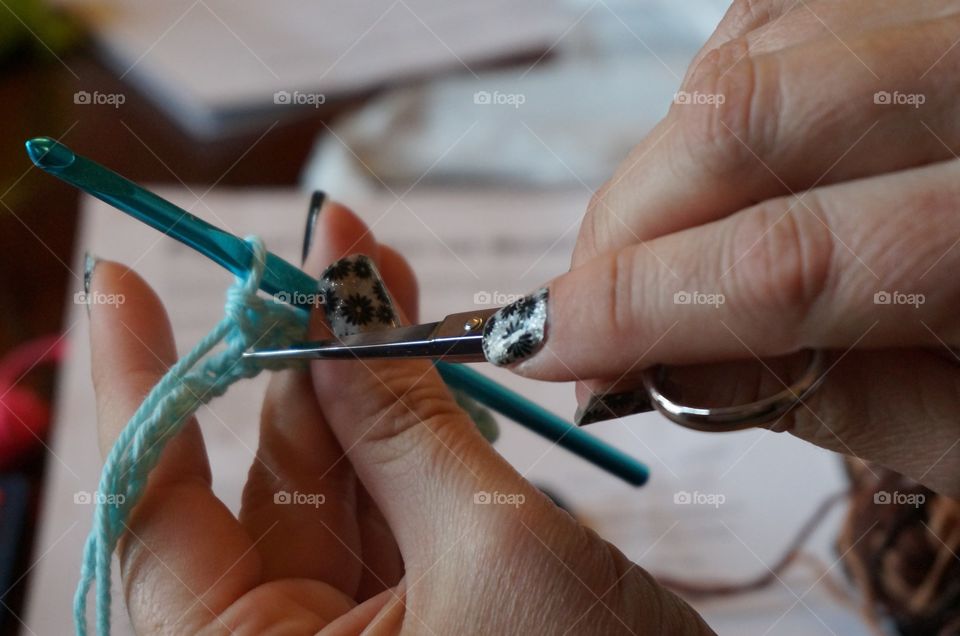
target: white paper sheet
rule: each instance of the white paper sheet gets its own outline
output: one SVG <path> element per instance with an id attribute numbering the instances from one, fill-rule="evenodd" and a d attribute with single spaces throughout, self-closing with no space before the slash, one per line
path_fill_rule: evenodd
<path id="1" fill-rule="evenodd" d="M 795 531 L 825 496 L 843 487 L 838 458 L 787 436 L 755 431 L 724 435 L 701 434 L 676 427 L 653 413 L 591 427 L 590 431 L 651 464 L 652 480 L 642 490 L 630 487 L 513 423 L 501 420 L 500 452 L 533 481 L 563 496 L 576 515 L 648 569 L 687 577 L 746 578 L 773 564 Z M 424 321 L 474 307 L 474 294 L 487 293 L 495 303 L 500 295 L 524 293 L 566 269 L 579 218 L 589 196 L 583 191 L 550 194 L 419 190 L 399 202 L 391 198 L 352 202 L 380 238 L 408 255 L 421 281 Z M 71 632 L 71 598 L 77 577 L 82 543 L 90 525 L 92 507 L 74 502 L 75 493 L 95 490 L 101 460 L 94 439 L 94 405 L 90 382 L 86 316 L 83 305 L 71 304 L 66 323 L 70 334 L 70 357 L 61 374 L 41 527 L 24 623 L 34 635 L 60 635 Z M 155 288 L 170 310 L 180 352 L 185 352 L 218 320 L 231 276 L 192 251 L 96 201 L 86 200 L 75 272 L 86 246 L 99 256 L 132 264 Z M 853 635 L 868 633 L 851 611 L 837 604 L 806 570 L 794 570 L 763 592 L 721 601 L 694 603 L 720 634 Z M 161 192 L 197 214 L 240 235 L 260 233 L 272 251 L 296 262 L 308 196 L 287 191 L 217 191 L 198 204 L 183 190 Z M 199 415 L 213 467 L 216 492 L 235 510 L 255 447 L 258 426 L 251 413 L 257 413 L 265 378 L 261 377 L 202 410 Z M 561 414 L 572 415 L 575 405 L 571 386 L 521 380 L 508 372 L 483 365 L 477 368 Z M 839 519 L 835 513 L 814 538 L 810 549 L 828 563 L 836 562 L 831 547 Z M 724 495 L 726 501 L 718 507 L 673 503 L 679 491 Z M 130 633 L 121 602 L 114 603 L 116 634 Z M 114 599 L 121 598 L 115 577 Z M 829 576 L 840 577 L 837 565 Z"/>

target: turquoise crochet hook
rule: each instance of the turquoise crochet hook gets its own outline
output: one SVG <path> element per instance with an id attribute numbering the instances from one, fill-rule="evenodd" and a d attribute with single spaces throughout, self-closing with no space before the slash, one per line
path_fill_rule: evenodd
<path id="1" fill-rule="evenodd" d="M 48 137 L 39 137 L 26 141 L 27 152 L 36 166 L 193 248 L 240 277 L 249 269 L 252 253 L 245 241 L 208 223 L 99 164 L 75 153 L 66 146 Z M 474 399 L 633 485 L 640 486 L 648 480 L 649 471 L 646 465 L 560 418 L 533 402 L 465 366 L 437 361 L 435 366 L 447 384 L 468 394 Z M 261 289 L 270 294 L 282 294 L 291 299 L 312 299 L 318 287 L 317 281 L 298 268 L 272 253 L 268 253 Z M 300 309 L 310 310 L 307 304 Z"/>

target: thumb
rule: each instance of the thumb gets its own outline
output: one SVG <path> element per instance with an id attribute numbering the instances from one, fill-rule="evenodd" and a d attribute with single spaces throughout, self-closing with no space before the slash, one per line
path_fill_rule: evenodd
<path id="1" fill-rule="evenodd" d="M 354 360 L 312 362 L 313 381 L 324 415 L 358 475 L 392 529 L 409 570 L 415 562 L 433 563 L 442 551 L 461 538 L 470 525 L 499 513 L 492 510 L 507 507 L 475 505 L 475 497 L 486 491 L 519 494 L 531 503 L 542 498 L 484 439 L 468 415 L 458 405 L 429 360 Z M 364 224 L 350 210 L 328 203 L 317 222 L 316 237 L 304 268 L 310 272 L 320 272 L 320 290 L 324 297 L 324 321 L 314 321 L 312 338 L 337 338 L 345 335 L 399 326 L 413 307 L 398 308 L 393 298 L 410 298 L 414 283 L 411 271 L 379 248 Z"/>

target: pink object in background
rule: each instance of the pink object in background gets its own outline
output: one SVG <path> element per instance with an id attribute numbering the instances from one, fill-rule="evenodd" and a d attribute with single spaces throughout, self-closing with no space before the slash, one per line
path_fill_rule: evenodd
<path id="1" fill-rule="evenodd" d="M 23 377 L 39 365 L 61 360 L 65 352 L 64 339 L 59 335 L 51 335 L 32 340 L 19 346 L 0 359 L 0 470 L 10 468 L 44 441 L 50 420 L 50 406 L 33 392 L 19 383 Z"/>

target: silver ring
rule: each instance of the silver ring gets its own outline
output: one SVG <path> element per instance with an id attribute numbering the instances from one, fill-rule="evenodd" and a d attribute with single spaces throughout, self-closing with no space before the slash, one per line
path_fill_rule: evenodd
<path id="1" fill-rule="evenodd" d="M 797 406 L 821 384 L 826 374 L 825 361 L 826 357 L 821 350 L 811 350 L 811 359 L 803 375 L 787 388 L 771 396 L 745 404 L 732 406 L 711 408 L 692 407 L 678 403 L 663 395 L 657 385 L 661 382 L 666 369 L 662 365 L 646 370 L 643 374 L 643 383 L 655 408 L 668 419 L 682 426 L 701 431 L 712 432 L 723 432 L 740 430 L 768 423 L 781 417 Z"/>

